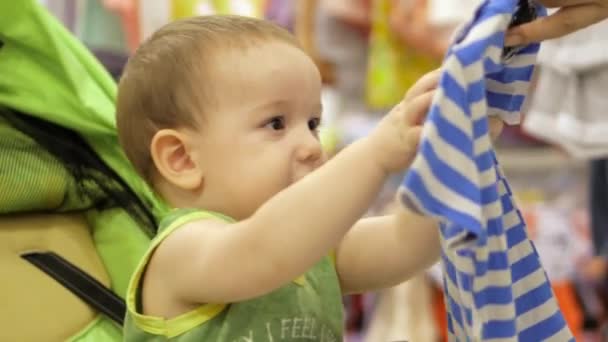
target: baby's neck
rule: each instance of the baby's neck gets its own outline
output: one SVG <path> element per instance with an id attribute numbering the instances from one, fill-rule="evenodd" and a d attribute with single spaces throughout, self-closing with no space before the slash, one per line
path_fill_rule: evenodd
<path id="1" fill-rule="evenodd" d="M 162 179 L 155 179 L 153 183 L 153 187 L 156 192 L 168 203 L 171 208 L 195 208 L 200 206 L 197 203 L 199 199 L 198 195 L 192 191 L 188 191 L 178 188 Z"/>

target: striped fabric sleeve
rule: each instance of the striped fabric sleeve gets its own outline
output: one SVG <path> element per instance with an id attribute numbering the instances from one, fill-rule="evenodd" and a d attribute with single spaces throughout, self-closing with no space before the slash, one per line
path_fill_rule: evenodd
<path id="1" fill-rule="evenodd" d="M 400 195 L 403 205 L 425 215 L 437 218 L 440 222 L 443 274 L 450 341 L 542 341 L 570 341 L 572 336 L 558 307 L 534 246 L 528 237 L 523 219 L 515 204 L 509 185 L 498 163 L 489 134 L 488 119 L 489 115 L 497 115 L 510 124 L 519 123 L 519 112 L 527 94 L 539 45 L 535 44 L 518 49 L 511 55 L 505 55 L 504 42 L 505 32 L 526 0 L 486 0 L 480 5 L 473 18 L 456 37 L 444 61 L 439 86 L 425 123 L 418 153 L 400 188 Z M 540 16 L 545 14 L 544 8 L 533 8 Z"/>
<path id="2" fill-rule="evenodd" d="M 505 63 L 503 56 L 505 30 L 511 21 L 517 0 L 484 1 L 475 13 L 475 17 L 456 38 L 443 63 L 443 74 L 425 125 L 419 153 L 403 182 L 401 199 L 406 206 L 444 221 L 449 218 L 450 225 L 448 235 L 451 247 L 484 238 L 484 220 L 483 207 L 496 202 L 498 196 L 496 190 L 497 177 L 494 150 L 489 136 L 488 116 L 497 115 L 508 124 L 519 124 L 521 107 L 524 103 L 534 69 L 534 62 L 540 45 L 534 44 L 523 48 Z M 494 211 L 496 216 L 499 210 L 495 204 Z"/>

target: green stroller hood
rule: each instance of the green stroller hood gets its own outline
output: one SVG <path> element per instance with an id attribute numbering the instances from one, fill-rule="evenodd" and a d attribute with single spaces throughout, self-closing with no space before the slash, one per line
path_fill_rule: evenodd
<path id="1" fill-rule="evenodd" d="M 30 0 L 0 2 L 0 41 L 3 46 L 0 50 L 0 105 L 15 109 L 74 131 L 81 135 L 102 160 L 119 175 L 140 198 L 148 204 L 155 214 L 162 214 L 163 207 L 162 202 L 157 200 L 145 183 L 135 172 L 121 150 L 118 141 L 115 122 L 115 100 L 117 85 L 104 68 L 88 50 L 60 23 L 35 1 Z"/>

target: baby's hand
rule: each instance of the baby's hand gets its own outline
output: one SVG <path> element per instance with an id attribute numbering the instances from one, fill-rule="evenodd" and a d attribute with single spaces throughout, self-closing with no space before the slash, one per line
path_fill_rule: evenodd
<path id="1" fill-rule="evenodd" d="M 424 120 L 431 104 L 440 75 L 440 70 L 436 70 L 427 74 L 417 81 L 407 93 L 403 101 L 396 106 L 381 120 L 379 124 L 369 137 L 369 141 L 373 146 L 373 156 L 386 173 L 398 172 L 408 167 L 413 160 L 416 154 Z"/>

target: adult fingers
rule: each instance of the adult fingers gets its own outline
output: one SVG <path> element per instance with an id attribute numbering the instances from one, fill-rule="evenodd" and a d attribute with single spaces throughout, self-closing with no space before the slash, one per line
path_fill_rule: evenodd
<path id="1" fill-rule="evenodd" d="M 595 3 L 571 6 L 562 8 L 552 15 L 538 19 L 529 23 L 511 29 L 508 33 L 505 39 L 505 45 L 512 46 L 532 43 L 563 36 L 608 18 L 608 7 Z"/>
<path id="2" fill-rule="evenodd" d="M 587 4 L 593 3 L 598 1 L 596 0 L 538 0 L 536 1 L 547 7 L 551 8 L 562 7 L 572 6 L 576 5 Z"/>

